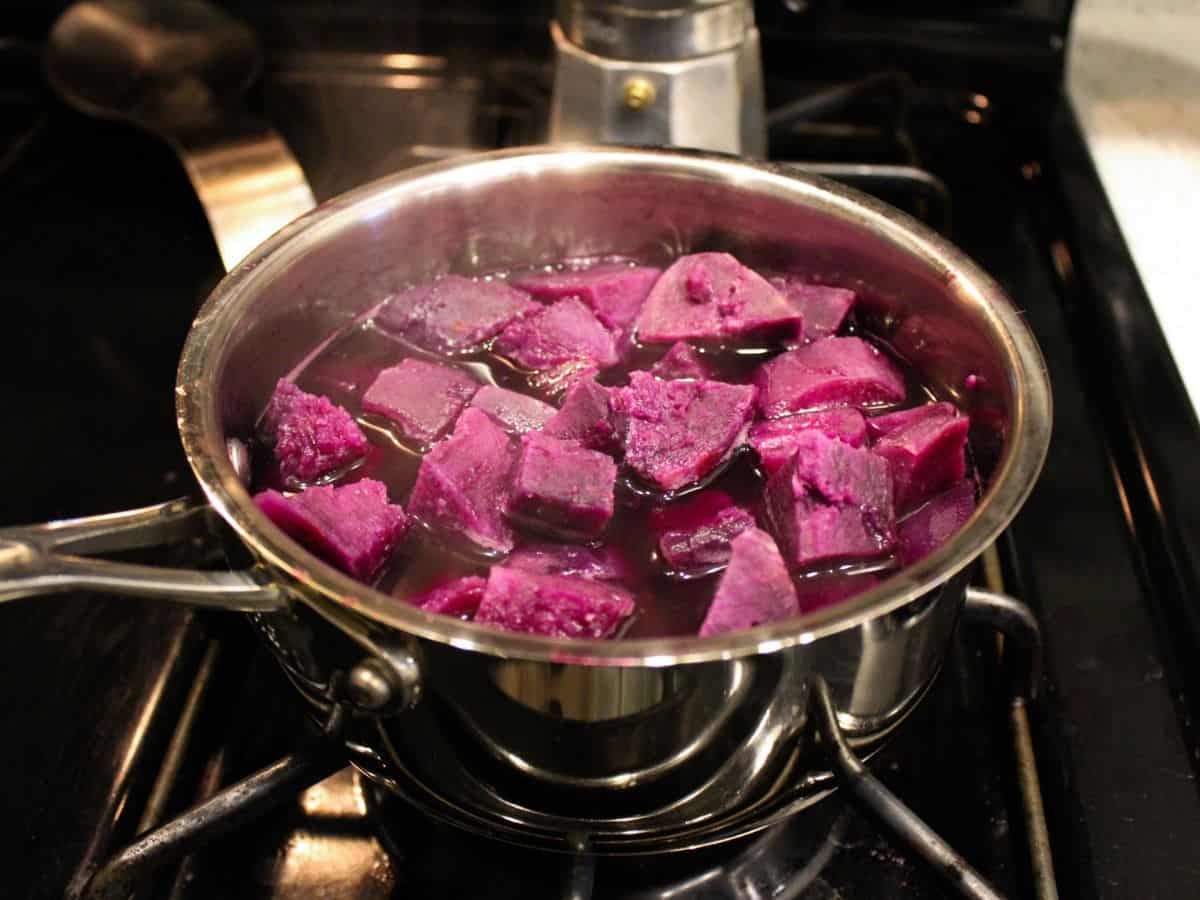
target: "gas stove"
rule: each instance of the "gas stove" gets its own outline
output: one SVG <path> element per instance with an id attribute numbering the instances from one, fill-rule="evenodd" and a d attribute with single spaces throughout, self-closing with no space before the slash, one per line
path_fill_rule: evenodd
<path id="1" fill-rule="evenodd" d="M 1200 449 L 1200 431 L 1059 84 L 1070 3 L 912 4 L 902 19 L 885 4 L 847 2 L 758 4 L 769 158 L 843 180 L 906 209 L 946 233 L 999 281 L 1022 308 L 1046 355 L 1055 393 L 1055 435 L 1044 473 L 1028 504 L 976 578 L 1026 600 L 1043 624 L 1039 697 L 1017 716 L 995 632 L 965 622 L 933 690 L 870 766 L 880 779 L 1005 897 L 1184 897 L 1197 882 L 1200 616 L 1195 607 L 1200 495 L 1187 465 Z M 324 752 L 316 727 L 241 619 L 83 594 L 0 606 L 0 719 L 10 725 L 0 803 L 9 811 L 9 897 L 80 896 L 90 875 L 146 830 L 174 819 L 195 832 L 184 853 L 143 852 L 113 895 L 152 898 L 329 897 L 953 897 L 955 889 L 843 791 L 754 837 L 704 850 L 623 858 L 533 851 L 460 830 L 373 788 Z M 175 432 L 170 384 L 191 315 L 223 272 L 204 217 L 171 150 L 129 127 L 82 118 L 52 100 L 38 72 L 39 45 L 54 12 L 27 5 L 0 50 L 8 90 L 1 94 L 0 202 L 7 211 L 1 251 L 10 327 L 3 332 L 4 396 L 5 524 L 121 509 L 189 492 L 191 484 Z M 254 27 L 268 51 L 268 67 L 251 101 L 277 125 L 299 158 L 319 200 L 401 167 L 483 148 L 536 143 L 549 134 L 555 78 L 547 8 L 515 5 L 501 16 L 459 1 L 409 7 L 350 0 L 342 3 L 222 4 Z M 249 777 L 235 817 L 177 818 Z"/>

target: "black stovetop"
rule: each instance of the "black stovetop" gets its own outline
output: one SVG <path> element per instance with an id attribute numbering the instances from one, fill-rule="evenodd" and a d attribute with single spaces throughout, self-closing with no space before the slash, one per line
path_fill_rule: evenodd
<path id="1" fill-rule="evenodd" d="M 1200 539 L 1200 493 L 1188 465 L 1200 450 L 1200 431 L 1056 78 L 1062 54 L 1010 30 L 986 47 L 950 50 L 863 36 L 806 56 L 813 38 L 763 16 L 769 97 L 774 108 L 838 80 L 877 76 L 847 107 L 774 131 L 776 158 L 911 163 L 935 173 L 949 187 L 951 236 L 1019 302 L 1047 357 L 1055 395 L 1055 433 L 1044 475 L 1000 547 L 1008 588 L 1033 605 L 1043 623 L 1046 657 L 1042 693 L 1030 716 L 1060 896 L 1162 899 L 1190 895 L 1200 877 L 1196 713 L 1200 713 L 1200 616 L 1195 605 Z M 174 430 L 171 388 L 176 358 L 194 310 L 222 273 L 206 222 L 170 149 L 124 126 L 87 120 L 60 107 L 41 88 L 34 44 L 0 43 L 3 125 L 0 134 L 0 279 L 8 325 L 1 333 L 4 524 L 105 511 L 161 500 L 193 490 Z M 205 616 L 136 601 L 69 595 L 0 606 L 0 720 L 8 726 L 0 791 L 8 856 L 6 897 L 60 897 L 73 880 L 144 827 L 291 750 L 308 727 L 300 704 L 238 617 Z M 571 897 L 594 876 L 595 897 L 944 897 L 946 888 L 837 797 L 759 840 L 683 857 L 591 862 L 531 854 L 435 825 L 343 774 L 164 872 L 138 896 L 185 898 L 396 896 Z M 537 140 L 546 81 L 544 32 L 513 27 L 522 39 L 482 41 L 483 51 L 404 95 L 339 78 L 337 64 L 274 46 L 267 81 L 252 99 L 278 120 L 324 197 L 373 172 L 424 157 L 409 145 L 488 145 Z M 935 690 L 873 766 L 881 778 L 1003 891 L 1034 896 L 992 637 L 963 629 Z M 190 691 L 199 713 L 169 790 L 151 797 Z M 892 183 L 878 189 L 889 199 L 942 223 L 941 201 Z M 445 35 L 401 29 L 392 50 L 427 51 Z M 312 16 L 330 15 L 323 4 L 299 4 Z"/>

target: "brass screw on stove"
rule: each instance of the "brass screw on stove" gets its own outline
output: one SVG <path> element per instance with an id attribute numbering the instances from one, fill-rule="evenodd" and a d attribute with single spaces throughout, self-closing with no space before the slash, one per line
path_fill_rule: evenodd
<path id="1" fill-rule="evenodd" d="M 654 103 L 656 96 L 656 90 L 654 84 L 648 79 L 642 76 L 633 76 L 625 82 L 623 92 L 624 105 L 629 109 L 636 111 L 649 107 Z"/>

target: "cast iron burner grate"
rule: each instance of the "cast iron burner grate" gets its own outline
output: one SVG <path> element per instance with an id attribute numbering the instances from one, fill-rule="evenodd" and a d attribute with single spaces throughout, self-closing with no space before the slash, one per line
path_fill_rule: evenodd
<path id="1" fill-rule="evenodd" d="M 702 889 L 704 897 L 797 896 L 818 876 L 848 827 L 845 813 L 835 804 L 820 804 L 812 812 L 772 827 L 760 836 L 710 850 L 705 857 L 612 858 L 591 855 L 585 835 L 574 836 L 574 854 L 531 854 L 488 837 L 458 835 L 443 843 L 475 851 L 464 855 L 491 882 L 504 868 L 538 866 L 538 877 L 558 878 L 560 889 L 553 896 L 584 900 L 594 897 L 661 898 L 688 896 L 688 892 Z M 316 810 L 330 806 L 331 792 L 341 791 L 331 808 L 373 820 L 394 867 L 437 857 L 437 829 L 403 802 L 345 772 L 329 783 L 318 785 L 343 767 L 338 740 L 344 710 L 337 708 L 315 743 L 220 791 L 201 804 L 142 835 L 92 874 L 80 896 L 86 900 L 122 899 L 162 867 L 180 861 L 216 837 L 252 823 L 258 816 L 309 788 L 302 802 Z M 823 682 L 813 683 L 811 713 L 837 781 L 860 811 L 892 835 L 895 847 L 943 875 L 961 895 L 978 900 L 998 900 L 1001 896 L 957 853 L 866 768 L 843 739 Z M 999 593 L 972 588 L 964 608 L 966 624 L 991 627 L 1004 637 L 1012 730 L 1036 895 L 1041 900 L 1056 897 L 1052 873 L 1041 855 L 1046 841 L 1035 774 L 1021 742 L 1028 740 L 1025 707 L 1037 680 L 1039 633 L 1031 612 L 1020 602 Z M 674 866 L 682 872 L 677 881 L 668 877 Z M 492 856 L 495 866 L 478 865 Z"/>

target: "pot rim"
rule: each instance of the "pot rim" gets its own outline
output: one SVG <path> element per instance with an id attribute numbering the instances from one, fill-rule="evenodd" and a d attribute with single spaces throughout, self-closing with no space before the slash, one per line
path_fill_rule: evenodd
<path id="1" fill-rule="evenodd" d="M 674 149 L 541 146 L 476 154 L 404 170 L 333 198 L 290 224 L 259 246 L 217 285 L 194 319 L 181 356 L 176 385 L 177 422 L 185 453 L 199 484 L 213 507 L 262 561 L 296 581 L 287 587 L 307 602 L 326 602 L 417 637 L 497 656 L 558 663 L 652 667 L 732 659 L 808 644 L 895 610 L 934 589 L 972 562 L 1007 526 L 1032 490 L 1048 449 L 1051 426 L 1051 395 L 1044 359 L 1021 315 L 996 282 L 943 237 L 900 211 L 853 189 L 784 166 Z M 436 191 L 443 185 L 475 180 L 485 182 L 532 169 L 569 169 L 595 166 L 643 171 L 668 170 L 778 193 L 868 230 L 939 275 L 962 302 L 979 308 L 1007 355 L 1014 400 L 1009 445 L 975 514 L 957 534 L 933 553 L 850 600 L 781 622 L 716 636 L 593 640 L 550 638 L 507 632 L 428 612 L 352 579 L 304 550 L 259 512 L 225 452 L 215 381 L 229 337 L 263 281 L 342 228 L 415 195 Z"/>

